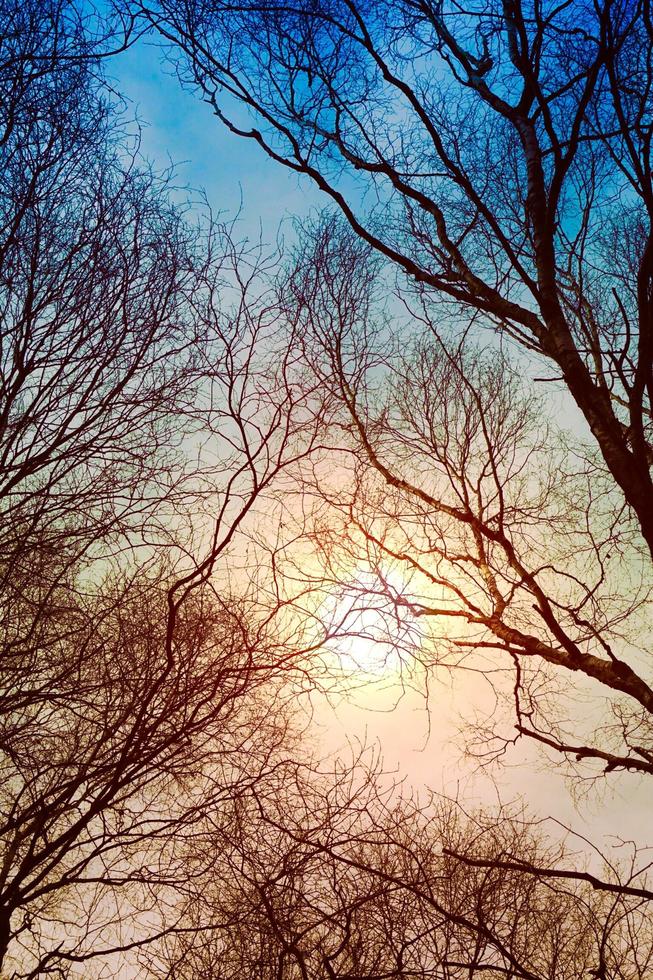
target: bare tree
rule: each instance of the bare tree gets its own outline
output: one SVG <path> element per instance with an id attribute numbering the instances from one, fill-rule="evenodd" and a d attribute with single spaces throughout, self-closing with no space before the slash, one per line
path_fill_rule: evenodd
<path id="1" fill-rule="evenodd" d="M 172 486 L 158 489 L 183 435 L 173 417 L 196 383 L 192 345 L 205 339 L 183 309 L 184 294 L 206 265 L 200 238 L 168 200 L 167 182 L 129 159 L 136 147 L 123 140 L 94 79 L 99 64 L 68 23 L 76 11 L 72 5 L 7 5 L 4 40 L 10 49 L 3 105 L 11 118 L 2 148 L 0 283 L 3 322 L 1 411 L 2 443 L 0 496 L 3 519 L 0 552 L 9 585 L 20 557 L 29 557 L 32 546 L 80 554 L 94 539 L 127 538 L 132 530 L 146 537 L 149 516 Z M 25 81 L 17 77 L 24 64 L 40 66 Z"/>
<path id="2" fill-rule="evenodd" d="M 501 349 L 480 347 L 476 340 L 446 336 L 428 303 L 414 308 L 402 335 L 392 336 L 374 299 L 376 273 L 367 250 L 358 246 L 355 237 L 330 222 L 310 235 L 308 249 L 300 252 L 292 286 L 284 286 L 285 297 L 293 296 L 307 356 L 326 394 L 341 408 L 337 440 L 343 446 L 349 436 L 355 463 L 336 489 L 321 488 L 335 510 L 330 529 L 320 532 L 325 564 L 346 593 L 359 594 L 359 603 L 378 610 L 386 642 L 401 641 L 407 666 L 416 659 L 430 670 L 459 668 L 477 673 L 513 708 L 510 732 L 502 715 L 480 730 L 477 751 L 493 759 L 516 737 L 526 736 L 558 752 L 588 775 L 620 770 L 651 775 L 651 676 L 646 657 L 651 580 L 648 558 L 641 553 L 637 528 L 624 519 L 621 498 L 592 447 L 570 432 L 561 432 Z M 366 567 L 374 573 L 371 585 L 351 573 Z"/>
<path id="3" fill-rule="evenodd" d="M 425 804 L 402 798 L 373 764 L 360 756 L 353 765 L 317 773 L 305 765 L 285 772 L 282 787 L 262 782 L 212 826 L 205 843 L 215 856 L 215 875 L 185 897 L 187 930 L 168 937 L 160 948 L 148 947 L 143 960 L 152 975 L 187 980 L 198 977 L 324 978 L 380 980 L 410 977 L 455 980 L 480 977 L 548 980 L 584 977 L 644 978 L 650 969 L 653 946 L 648 920 L 646 879 L 620 878 L 615 867 L 603 869 L 607 877 L 547 879 L 546 867 L 578 859 L 561 838 L 555 845 L 519 811 L 466 814 L 460 805 L 436 798 Z M 539 866 L 540 872 L 529 874 L 509 863 L 515 851 Z"/>
<path id="4" fill-rule="evenodd" d="M 651 304 L 653 295 L 651 149 L 651 10 L 648 2 L 545 4 L 480 0 L 469 5 L 426 0 L 368 4 L 350 0 L 323 3 L 160 3 L 135 5 L 178 50 L 180 78 L 196 88 L 229 130 L 257 143 L 271 158 L 314 181 L 342 213 L 357 235 L 398 267 L 420 290 L 437 293 L 442 313 L 482 318 L 503 334 L 547 360 L 568 389 L 590 428 L 609 471 L 653 552 L 651 460 Z"/>
<path id="5" fill-rule="evenodd" d="M 650 17 L 647 5 L 564 5 L 479 4 L 465 9 L 443 3 L 202 5 L 165 2 L 149 11 L 159 30 L 178 47 L 181 79 L 195 85 L 230 129 L 254 140 L 279 162 L 312 178 L 340 209 L 351 231 L 341 233 L 333 221 L 320 228 L 312 257 L 302 254 L 294 298 L 327 358 L 318 372 L 343 406 L 365 461 L 358 472 L 351 523 L 343 500 L 343 523 L 356 528 L 359 554 L 380 569 L 382 558 L 412 577 L 413 588 L 387 599 L 433 621 L 465 623 L 463 634 L 438 640 L 439 650 L 488 653 L 473 664 L 490 676 L 494 649 L 509 655 L 518 731 L 578 761 L 594 757 L 607 771 L 623 768 L 650 774 L 652 689 L 647 658 L 650 561 L 638 542 L 650 544 L 650 390 L 651 214 L 649 142 Z M 480 358 L 473 350 L 483 323 L 528 351 L 519 368 L 533 375 L 543 356 L 551 362 L 580 410 L 600 452 L 536 428 L 541 407 L 525 404 L 503 352 Z M 407 274 L 397 286 L 410 311 L 414 352 L 398 358 L 366 292 L 374 253 Z M 610 715 L 589 711 L 583 721 L 566 694 L 602 690 L 610 692 Z M 252 126 L 243 123 L 239 102 L 252 114 Z"/>
<path id="6" fill-rule="evenodd" d="M 315 450 L 319 406 L 297 381 L 294 356 L 278 341 L 279 320 L 259 254 L 236 246 L 226 229 L 194 217 L 172 201 L 170 178 L 157 176 L 142 163 L 103 91 L 96 47 L 76 4 L 4 4 L 2 34 L 7 99 L 0 198 L 0 300 L 3 323 L 0 357 L 0 678 L 0 840 L 0 957 L 5 976 L 59 976 L 108 969 L 124 953 L 176 927 L 165 915 L 167 896 L 202 870 L 180 854 L 201 816 L 275 766 L 294 739 L 286 710 L 292 678 L 308 687 L 306 640 L 278 591 L 267 558 L 288 541 L 273 528 L 254 536 L 255 525 L 274 505 L 273 486 Z M 301 533 L 301 513 L 291 532 Z"/>
<path id="7" fill-rule="evenodd" d="M 316 487 L 340 515 L 321 536 L 326 569 L 343 590 L 402 626 L 410 615 L 420 626 L 413 654 L 427 667 L 471 669 L 512 705 L 511 731 L 496 717 L 476 729 L 480 754 L 495 759 L 514 738 L 529 737 L 582 774 L 653 773 L 653 678 L 650 671 L 652 366 L 651 11 L 648 3 L 553 4 L 422 2 L 214 3 L 164 1 L 135 5 L 177 53 L 179 77 L 209 103 L 221 122 L 287 168 L 312 180 L 344 218 L 345 229 L 332 217 L 308 233 L 289 295 L 307 360 L 334 408 L 334 441 L 351 452 L 350 482 Z M 569 432 L 531 392 L 535 378 L 580 411 Z M 392 308 L 377 299 L 394 267 L 398 299 Z M 350 571 L 364 566 L 376 574 L 376 585 L 362 584 Z"/>
<path id="8" fill-rule="evenodd" d="M 514 712 L 488 724 L 483 751 L 496 758 L 515 737 L 528 737 L 589 773 L 653 772 L 653 692 L 643 624 L 650 599 L 651 210 L 649 144 L 650 16 L 645 5 L 479 6 L 468 9 L 445 3 L 181 4 L 167 0 L 138 10 L 180 51 L 180 74 L 203 92 L 225 124 L 325 190 L 347 220 L 314 227 L 279 295 L 264 290 L 255 258 L 212 230 L 196 226 L 169 200 L 166 181 L 141 165 L 98 89 L 99 58 L 113 46 L 112 30 L 90 28 L 75 4 L 6 5 L 0 264 L 3 319 L 0 496 L 3 621 L 1 722 L 3 862 L 0 880 L 3 968 L 19 978 L 108 970 L 139 949 L 150 969 L 168 976 L 370 977 L 645 977 L 652 959 L 646 916 L 651 891 L 637 854 L 626 872 L 591 868 L 511 815 L 458 817 L 450 806 L 422 807 L 384 795 L 379 772 L 339 768 L 326 783 L 283 759 L 293 735 L 285 712 L 290 674 L 308 688 L 317 681 L 312 659 L 334 634 L 352 629 L 337 594 L 383 614 L 372 633 L 431 670 L 464 668 L 483 674 Z M 544 358 L 556 366 L 594 441 L 542 425 L 542 412 L 500 344 L 483 342 L 482 324 L 525 349 L 520 372 Z M 405 314 L 378 301 L 388 270 L 377 258 L 396 265 Z M 289 552 L 312 520 L 314 505 L 325 519 L 310 528 L 323 565 Z M 325 442 L 337 452 L 338 480 L 312 467 Z M 238 102 L 259 119 L 250 129 Z"/>

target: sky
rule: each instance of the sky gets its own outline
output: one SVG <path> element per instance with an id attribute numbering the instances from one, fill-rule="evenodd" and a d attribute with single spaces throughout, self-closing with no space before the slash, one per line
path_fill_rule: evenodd
<path id="1" fill-rule="evenodd" d="M 517 747 L 507 761 L 507 767 L 493 774 L 493 781 L 477 772 L 474 764 L 463 761 L 457 737 L 459 703 L 469 703 L 472 692 L 466 679 L 438 679 L 428 713 L 422 694 L 409 690 L 403 694 L 395 677 L 374 677 L 368 688 L 360 688 L 354 700 L 317 704 L 314 719 L 317 737 L 328 749 L 345 751 L 351 738 L 378 742 L 389 769 L 395 769 L 419 790 L 424 786 L 455 795 L 464 782 L 467 794 L 485 802 L 522 796 L 532 807 L 598 836 L 609 835 L 618 826 L 621 838 L 646 839 L 651 811 L 643 789 L 638 789 L 634 777 L 623 777 L 612 784 L 612 795 L 591 794 L 585 801 L 575 802 L 562 776 L 535 763 L 532 748 Z M 292 219 L 301 219 L 325 205 L 326 198 L 306 180 L 270 161 L 257 145 L 229 133 L 196 94 L 183 90 L 152 41 L 142 41 L 110 62 L 107 75 L 128 102 L 128 115 L 137 116 L 142 126 L 142 152 L 158 169 L 174 165 L 178 186 L 204 191 L 213 210 L 228 220 L 240 212 L 235 236 L 274 245 L 280 230 L 286 242 L 293 240 Z"/>
<path id="2" fill-rule="evenodd" d="M 269 160 L 260 148 L 226 130 L 199 96 L 182 88 L 172 73 L 172 68 L 164 63 L 160 50 L 152 40 L 142 39 L 138 43 L 110 61 L 107 73 L 118 92 L 128 100 L 127 115 L 137 118 L 142 127 L 142 152 L 156 167 L 165 168 L 173 164 L 179 185 L 205 192 L 212 209 L 228 219 L 240 212 L 240 234 L 256 241 L 262 233 L 264 243 L 274 244 L 280 227 L 285 237 L 292 236 L 291 220 L 296 217 L 300 219 L 325 203 L 325 199 L 312 184 Z"/>

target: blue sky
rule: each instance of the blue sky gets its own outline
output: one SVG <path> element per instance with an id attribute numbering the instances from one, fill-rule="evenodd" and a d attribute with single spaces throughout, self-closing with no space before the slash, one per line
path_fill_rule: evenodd
<path id="1" fill-rule="evenodd" d="M 214 116 L 209 106 L 202 102 L 198 94 L 183 90 L 154 41 L 145 39 L 109 62 L 107 74 L 115 89 L 129 100 L 128 115 L 137 116 L 142 126 L 142 153 L 157 167 L 164 168 L 173 162 L 179 184 L 205 190 L 212 208 L 228 218 L 237 212 L 242 201 L 240 235 L 258 239 L 261 229 L 265 243 L 274 243 L 281 222 L 286 238 L 292 235 L 290 218 L 306 216 L 312 209 L 324 206 L 327 201 L 307 179 L 303 179 L 269 160 L 261 149 L 252 142 L 230 134 Z"/>

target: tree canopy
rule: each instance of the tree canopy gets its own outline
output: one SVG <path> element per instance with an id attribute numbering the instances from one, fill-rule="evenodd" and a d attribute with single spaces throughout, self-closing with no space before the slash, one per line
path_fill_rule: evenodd
<path id="1" fill-rule="evenodd" d="M 489 772 L 528 745 L 525 765 L 555 767 L 576 791 L 633 792 L 653 776 L 653 674 L 650 661 L 653 534 L 653 207 L 652 160 L 653 13 L 648 2 L 436 2 L 125 0 L 98 10 L 81 0 L 0 3 L 0 316 L 0 823 L 0 956 L 6 977 L 147 976 L 225 980 L 388 980 L 395 977 L 645 980 L 653 967 L 648 841 L 591 841 L 582 826 L 562 828 L 524 802 L 485 804 L 403 784 L 368 746 L 323 759 L 310 726 L 311 695 L 341 697 L 358 678 L 355 652 L 368 646 L 426 694 L 441 675 L 479 679 L 459 692 L 464 750 Z M 181 82 L 210 104 L 220 124 L 324 192 L 327 207 L 297 228 L 282 254 L 238 241 L 238 232 L 141 156 L 138 133 L 105 76 L 104 64 L 144 36 L 160 41 Z"/>

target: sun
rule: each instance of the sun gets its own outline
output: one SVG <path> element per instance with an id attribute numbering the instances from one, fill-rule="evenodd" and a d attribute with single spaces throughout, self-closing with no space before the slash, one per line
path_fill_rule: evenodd
<path id="1" fill-rule="evenodd" d="M 395 570 L 383 574 L 360 570 L 333 602 L 329 617 L 331 637 L 328 644 L 331 651 L 336 655 L 341 670 L 348 675 L 362 675 L 372 680 L 395 677 L 409 667 L 412 661 L 415 644 L 419 645 L 420 631 L 407 603 L 403 599 L 407 584 L 399 573 Z"/>

